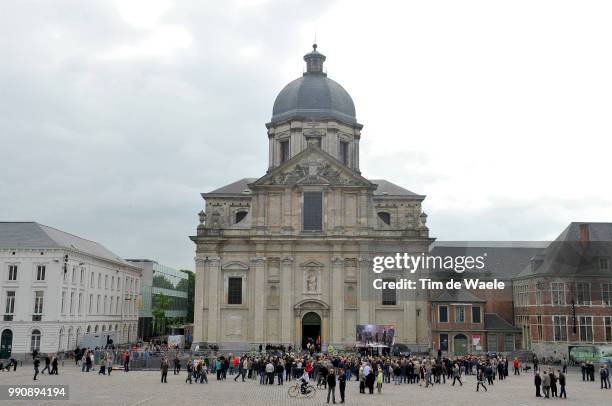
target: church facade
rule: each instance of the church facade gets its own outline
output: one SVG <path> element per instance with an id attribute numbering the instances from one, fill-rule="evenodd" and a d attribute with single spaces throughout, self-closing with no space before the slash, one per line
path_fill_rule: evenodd
<path id="1" fill-rule="evenodd" d="M 357 122 L 354 104 L 349 94 L 336 82 L 328 78 L 323 68 L 325 57 L 313 45 L 313 51 L 304 56 L 307 68 L 303 76 L 289 83 L 276 97 L 271 121 L 266 125 L 269 145 L 268 172 L 259 178 L 245 178 L 202 195 L 205 201 L 196 235 L 191 237 L 196 246 L 196 280 L 194 330 L 194 341 L 235 348 L 271 343 L 303 347 L 308 339 L 319 340 L 324 348 L 330 344 L 337 348 L 355 346 L 357 326 L 365 324 L 394 325 L 396 342 L 405 344 L 412 348 L 427 348 L 430 344 L 427 297 L 417 292 L 375 290 L 371 285 L 375 277 L 396 280 L 403 276 L 392 271 L 377 275 L 372 272 L 372 261 L 375 256 L 405 252 L 415 255 L 428 252 L 432 242 L 421 205 L 425 197 L 385 180 L 367 179 L 360 173 L 359 160 L 362 125 Z"/>

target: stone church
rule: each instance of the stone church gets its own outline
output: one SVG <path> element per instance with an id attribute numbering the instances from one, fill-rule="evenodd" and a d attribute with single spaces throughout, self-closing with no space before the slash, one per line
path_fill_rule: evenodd
<path id="1" fill-rule="evenodd" d="M 202 195 L 205 201 L 196 236 L 190 237 L 196 245 L 196 276 L 194 342 L 204 342 L 226 348 L 246 349 L 259 344 L 282 344 L 303 347 L 307 339 L 320 340 L 324 349 L 330 344 L 336 348 L 353 347 L 356 341 L 356 326 L 362 324 L 395 325 L 395 342 L 405 344 L 412 348 L 427 348 L 429 344 L 427 297 L 420 293 L 375 290 L 372 285 L 373 278 L 397 279 L 403 276 L 392 270 L 379 275 L 372 272 L 372 258 L 385 253 L 406 252 L 416 255 L 428 251 L 432 242 L 421 205 L 425 197 L 382 179 L 367 179 L 361 175 L 359 162 L 362 125 L 357 122 L 353 100 L 344 88 L 328 77 L 323 67 L 326 58 L 314 44 L 312 51 L 305 55 L 306 69 L 302 76 L 286 85 L 275 99 L 271 121 L 266 124 L 269 147 L 268 171 L 262 177 L 242 179 Z"/>

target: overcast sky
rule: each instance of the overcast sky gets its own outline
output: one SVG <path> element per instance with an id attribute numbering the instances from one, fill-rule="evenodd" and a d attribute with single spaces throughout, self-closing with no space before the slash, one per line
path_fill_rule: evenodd
<path id="1" fill-rule="evenodd" d="M 432 236 L 442 240 L 540 240 L 554 238 L 570 221 L 612 221 L 612 1 L 538 1 L 281 1 L 247 0 L 225 1 L 5 1 L 0 2 L 0 218 L 9 221 L 35 221 L 100 242 L 123 257 L 148 257 L 170 266 L 193 269 L 194 246 L 187 237 L 195 233 L 198 212 L 204 206 L 200 194 L 241 178 L 262 176 L 267 168 L 267 138 L 265 124 L 270 118 L 275 96 L 286 83 L 302 74 L 302 56 L 310 50 L 315 32 L 320 51 L 326 55 L 327 74 L 346 88 L 355 100 L 358 120 L 363 125 L 360 165 L 365 177 L 384 178 L 429 197 L 424 201 Z"/>

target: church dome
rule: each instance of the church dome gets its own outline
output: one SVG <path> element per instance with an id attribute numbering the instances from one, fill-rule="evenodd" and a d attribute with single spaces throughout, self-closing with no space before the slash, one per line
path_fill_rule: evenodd
<path id="1" fill-rule="evenodd" d="M 303 76 L 287 84 L 278 95 L 273 106 L 272 123 L 279 122 L 291 118 L 334 118 L 352 124 L 356 123 L 355 107 L 352 99 L 346 90 L 338 83 L 328 78 L 323 69 L 323 62 L 327 58 L 316 50 L 317 46 L 313 44 L 313 51 L 303 56 L 307 64 L 307 69 Z"/>

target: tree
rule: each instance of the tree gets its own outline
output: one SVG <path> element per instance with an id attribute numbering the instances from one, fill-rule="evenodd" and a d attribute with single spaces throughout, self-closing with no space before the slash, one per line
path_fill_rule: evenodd
<path id="1" fill-rule="evenodd" d="M 154 334 L 165 334 L 166 310 L 171 306 L 171 298 L 164 294 L 161 293 L 154 296 L 154 304 L 153 308 L 151 312 L 154 318 L 155 324 L 154 330 Z"/>

